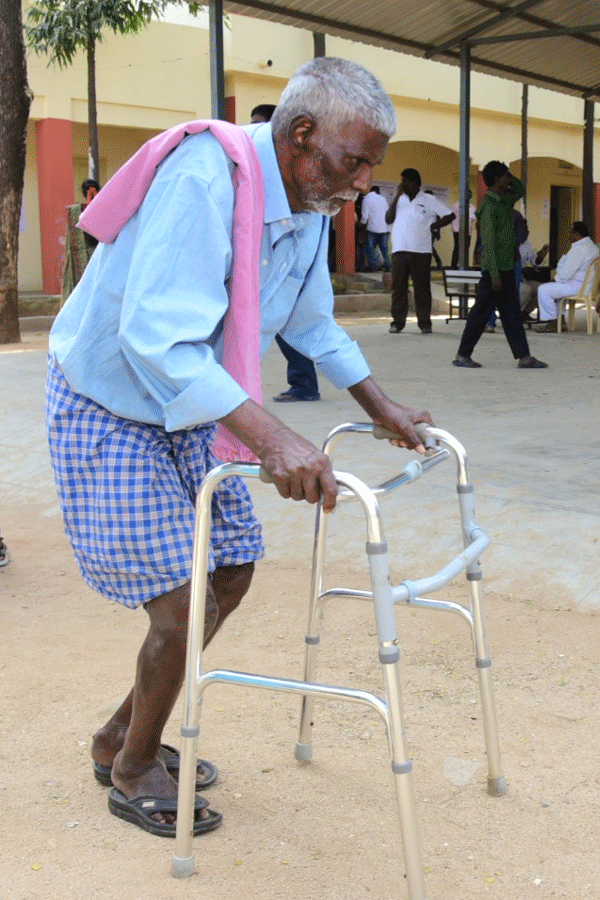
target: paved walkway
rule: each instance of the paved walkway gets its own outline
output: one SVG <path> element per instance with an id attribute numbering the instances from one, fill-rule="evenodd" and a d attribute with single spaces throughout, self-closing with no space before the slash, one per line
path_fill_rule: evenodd
<path id="1" fill-rule="evenodd" d="M 551 364 L 546 371 L 518 371 L 502 333 L 484 335 L 474 355 L 485 367 L 477 371 L 457 369 L 451 365 L 462 329 L 460 321 L 446 325 L 442 316 L 435 320 L 433 336 L 421 336 L 413 319 L 401 335 L 388 335 L 388 318 L 347 318 L 342 322 L 363 348 L 375 376 L 386 392 L 405 403 L 430 409 L 437 425 L 453 433 L 468 450 L 479 522 L 494 541 L 483 557 L 485 584 L 525 602 L 543 594 L 560 606 L 576 605 L 579 609 L 600 608 L 598 450 L 600 334 L 586 335 L 581 318 L 576 333 L 544 336 L 529 333 L 532 353 Z M 43 422 L 43 392 L 47 336 L 43 332 L 24 331 L 22 346 L 0 347 L 2 455 L 0 461 L 0 526 L 11 551 L 22 553 L 26 543 L 24 510 L 35 513 L 35 526 L 56 533 L 61 526 L 46 450 Z M 459 536 L 453 466 L 444 463 L 419 482 L 401 489 L 384 507 L 384 521 L 395 567 L 402 577 L 419 577 L 431 573 L 454 553 Z M 275 346 L 265 359 L 263 385 L 267 406 L 291 426 L 320 443 L 331 428 L 344 421 L 365 419 L 348 395 L 323 382 L 321 403 L 274 404 L 270 398 L 285 387 L 285 362 Z M 280 500 L 271 486 L 251 485 L 265 526 L 269 554 L 289 559 L 291 554 L 303 568 L 309 565 L 312 517 L 304 505 Z M 335 465 L 369 480 L 381 480 L 403 465 L 410 455 L 361 436 L 341 446 Z M 360 513 L 340 510 L 332 522 L 332 554 L 364 553 L 364 527 Z"/>

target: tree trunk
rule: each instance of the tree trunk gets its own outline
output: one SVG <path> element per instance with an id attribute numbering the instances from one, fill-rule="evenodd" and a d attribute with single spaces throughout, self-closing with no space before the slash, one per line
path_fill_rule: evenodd
<path id="1" fill-rule="evenodd" d="M 99 169 L 99 152 L 98 137 L 96 92 L 95 61 L 95 38 L 90 36 L 87 51 L 88 87 L 88 130 L 89 152 L 89 177 L 94 179 L 100 184 Z"/>
<path id="2" fill-rule="evenodd" d="M 18 252 L 19 230 L 26 152 L 26 130 L 32 96 L 27 81 L 21 0 L 3 0 L 3 26 L 0 30 L 0 106 L 0 190 L 0 344 L 20 341 L 18 313 Z"/>

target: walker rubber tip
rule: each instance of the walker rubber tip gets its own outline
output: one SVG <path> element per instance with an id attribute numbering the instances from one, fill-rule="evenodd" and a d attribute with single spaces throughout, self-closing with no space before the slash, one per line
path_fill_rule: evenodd
<path id="1" fill-rule="evenodd" d="M 195 873 L 195 863 L 194 856 L 187 858 L 180 858 L 174 855 L 172 858 L 171 873 L 173 878 L 184 878 L 189 877 Z"/>
<path id="2" fill-rule="evenodd" d="M 303 762 L 308 761 L 312 759 L 313 751 L 312 744 L 308 744 L 296 743 L 295 750 L 295 757 L 298 761 Z"/>
<path id="3" fill-rule="evenodd" d="M 505 775 L 495 778 L 488 778 L 487 785 L 487 792 L 492 796 L 502 796 L 507 792 L 508 788 Z"/>

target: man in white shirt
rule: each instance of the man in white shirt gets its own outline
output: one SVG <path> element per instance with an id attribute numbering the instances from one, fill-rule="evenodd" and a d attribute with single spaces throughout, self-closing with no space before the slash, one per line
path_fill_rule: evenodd
<path id="1" fill-rule="evenodd" d="M 432 303 L 430 277 L 432 250 L 432 235 L 454 219 L 454 213 L 433 195 L 421 191 L 421 177 L 417 169 L 407 168 L 401 174 L 401 180 L 393 200 L 386 214 L 386 222 L 392 225 L 392 293 L 390 333 L 399 334 L 404 328 L 408 311 L 408 279 L 412 277 L 415 305 L 419 328 L 423 334 L 431 334 L 431 307 Z"/>
<path id="2" fill-rule="evenodd" d="M 460 215 L 460 203 L 456 202 L 452 208 L 455 217 L 451 224 L 453 235 L 454 245 L 451 260 L 451 268 L 457 268 L 458 264 L 459 249 Z M 467 248 L 467 265 L 468 263 L 468 253 L 470 248 L 471 238 L 473 227 L 476 220 L 475 209 L 473 204 L 469 202 L 469 222 Z M 473 193 L 469 190 L 468 196 L 470 202 Z"/>
<path id="3" fill-rule="evenodd" d="M 538 306 L 540 314 L 540 319 L 544 324 L 534 329 L 541 333 L 556 333 L 558 329 L 557 314 L 557 302 L 561 299 L 578 293 L 584 280 L 587 269 L 591 261 L 600 255 L 597 245 L 590 239 L 588 229 L 584 222 L 576 220 L 571 227 L 569 236 L 572 243 L 571 249 L 561 257 L 556 268 L 555 281 L 540 285 L 538 289 Z M 566 331 L 566 323 L 562 324 Z"/>
<path id="4" fill-rule="evenodd" d="M 379 248 L 383 259 L 384 271 L 389 271 L 391 266 L 388 249 L 388 229 L 385 217 L 388 207 L 387 201 L 381 196 L 379 186 L 374 185 L 362 201 L 361 223 L 366 225 L 367 245 L 367 252 L 370 271 L 377 271 L 377 266 L 375 256 L 375 247 Z"/>

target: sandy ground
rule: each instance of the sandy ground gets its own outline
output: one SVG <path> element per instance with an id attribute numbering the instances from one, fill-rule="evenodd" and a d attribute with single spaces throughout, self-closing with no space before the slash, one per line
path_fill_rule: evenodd
<path id="1" fill-rule="evenodd" d="M 0 412 L 3 440 L 0 523 L 11 552 L 11 564 L 0 571 L 2 723 L 0 794 L 2 800 L 0 900 L 118 900 L 245 897 L 284 900 L 406 900 L 407 894 L 397 810 L 383 725 L 368 708 L 334 702 L 316 704 L 313 762 L 303 765 L 294 760 L 299 710 L 298 698 L 272 692 L 220 686 L 208 690 L 201 717 L 201 754 L 219 764 L 220 778 L 206 795 L 225 818 L 221 829 L 195 840 L 197 871 L 191 879 L 175 880 L 169 874 L 173 842 L 152 837 L 108 814 L 105 791 L 91 777 L 89 738 L 129 689 L 135 657 L 145 630 L 144 617 L 97 598 L 81 581 L 62 530 L 47 464 L 41 420 L 45 335 L 24 335 L 24 345 L 0 349 L 0 371 L 7 401 Z M 551 351 L 565 358 L 543 381 L 518 382 L 501 335 L 478 356 L 491 367 L 477 389 L 448 363 L 459 333 L 453 325 L 424 350 L 421 336 L 411 335 L 400 350 L 394 345 L 379 376 L 399 383 L 407 400 L 430 406 L 440 424 L 463 425 L 474 463 L 478 511 L 494 542 L 483 558 L 500 737 L 509 790 L 502 799 L 489 796 L 477 680 L 467 627 L 459 617 L 407 608 L 397 611 L 403 657 L 403 690 L 428 900 L 559 898 L 597 900 L 600 845 L 598 830 L 598 589 L 591 576 L 597 545 L 597 446 L 597 411 L 587 335 L 558 338 Z M 313 521 L 310 510 L 280 502 L 265 485 L 252 486 L 270 550 L 245 601 L 207 651 L 204 665 L 301 678 Z M 453 513 L 453 472 L 439 467 L 429 486 L 411 486 L 390 506 L 388 540 L 396 539 L 392 570 L 395 581 L 428 573 L 459 538 Z M 327 606 L 318 672 L 325 682 L 382 692 L 371 605 L 345 599 Z M 555 472 L 549 459 L 540 468 L 541 490 L 528 471 L 519 475 L 504 443 L 507 422 L 519 417 L 519 434 L 510 436 L 510 446 L 543 446 L 556 428 L 574 434 L 560 393 L 567 378 L 574 423 L 587 407 L 589 432 L 568 442 Z M 344 508 L 333 516 L 329 586 L 367 587 L 360 514 Z M 325 385 L 322 403 L 277 410 L 315 436 L 352 415 L 350 403 Z M 379 364 L 382 323 L 365 321 L 353 326 L 376 370 Z M 267 364 L 265 394 L 282 388 L 283 363 L 272 353 Z M 576 567 L 566 539 L 579 528 L 591 534 Z M 444 599 L 469 602 L 463 578 L 446 588 Z M 176 744 L 181 711 L 178 705 L 165 737 Z M 380 471 L 371 447 L 358 462 Z M 593 481 L 582 464 L 594 445 Z M 584 503 L 574 486 L 582 481 L 588 493 Z"/>

